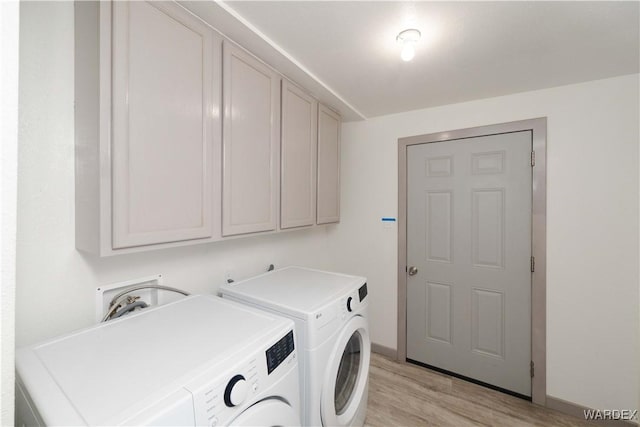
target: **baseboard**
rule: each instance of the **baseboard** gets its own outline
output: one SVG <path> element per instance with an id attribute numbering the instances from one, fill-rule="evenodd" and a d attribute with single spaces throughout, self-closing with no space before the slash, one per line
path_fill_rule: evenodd
<path id="1" fill-rule="evenodd" d="M 583 420 L 585 420 L 585 411 L 592 410 L 592 409 L 584 406 L 546 395 L 546 407 L 570 415 L 574 416 Z M 637 427 L 639 423 L 625 420 L 588 420 L 592 423 L 604 426 L 610 426 L 614 427 L 629 426 Z"/>
<path id="2" fill-rule="evenodd" d="M 397 351 L 394 349 L 374 343 L 372 343 L 371 346 L 371 351 L 378 354 L 385 356 L 394 360 L 398 359 L 397 358 Z"/>

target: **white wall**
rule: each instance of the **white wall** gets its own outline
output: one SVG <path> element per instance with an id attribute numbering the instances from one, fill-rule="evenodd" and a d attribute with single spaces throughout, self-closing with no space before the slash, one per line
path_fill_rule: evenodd
<path id="1" fill-rule="evenodd" d="M 162 273 L 167 285 L 182 288 L 192 292 L 211 293 L 224 281 L 225 272 L 230 268 L 237 279 L 262 272 L 271 263 L 280 266 L 294 264 L 330 268 L 328 242 L 334 226 L 288 232 L 278 235 L 252 237 L 225 242 L 119 256 L 101 259 L 76 251 L 74 241 L 74 209 L 73 34 L 73 2 L 24 2 L 21 7 L 19 175 L 18 190 L 18 220 L 16 328 L 17 345 L 21 346 L 92 324 L 95 314 L 95 288 L 100 285 Z"/>
<path id="2" fill-rule="evenodd" d="M 16 1 L 2 1 L 0 5 L 0 139 L 2 143 L 0 147 L 0 210 L 2 217 L 0 232 L 1 267 L 0 282 L 0 374 L 1 381 L 0 394 L 0 425 L 5 426 L 14 425 L 14 368 L 15 306 L 16 240 L 17 153 L 18 139 L 18 76 L 19 20 L 20 4 Z"/>
<path id="3" fill-rule="evenodd" d="M 639 94 L 638 74 L 616 78 L 404 113 L 344 124 L 342 138 L 342 217 L 334 248 L 340 260 L 335 267 L 368 276 L 372 307 L 372 340 L 379 344 L 396 349 L 397 318 L 397 230 L 383 228 L 380 217 L 397 215 L 397 138 L 402 137 L 546 116 L 548 120 L 547 303 L 547 393 L 551 396 L 594 408 L 638 408 L 638 364 L 640 359 L 638 329 L 639 254 L 638 243 L 638 200 Z"/>

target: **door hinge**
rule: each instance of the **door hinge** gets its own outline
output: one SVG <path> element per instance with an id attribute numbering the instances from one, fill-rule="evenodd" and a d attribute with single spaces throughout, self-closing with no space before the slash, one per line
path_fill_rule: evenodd
<path id="1" fill-rule="evenodd" d="M 534 362 L 532 361 L 530 361 L 530 377 L 533 378 L 534 376 Z"/>
<path id="2" fill-rule="evenodd" d="M 535 165 L 535 151 L 531 151 L 531 167 L 534 167 Z"/>
<path id="3" fill-rule="evenodd" d="M 530 261 L 530 270 L 531 272 L 535 272 L 535 257 L 533 256 L 531 256 Z"/>

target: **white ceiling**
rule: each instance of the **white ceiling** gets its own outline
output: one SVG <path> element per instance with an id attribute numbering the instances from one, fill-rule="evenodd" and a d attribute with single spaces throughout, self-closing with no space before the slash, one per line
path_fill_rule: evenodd
<path id="1" fill-rule="evenodd" d="M 293 63 L 307 75 L 319 81 L 323 91 L 332 94 L 347 120 L 393 113 L 633 73 L 639 72 L 640 30 L 640 2 L 471 2 L 289 1 L 229 1 L 218 4 Z M 406 63 L 399 58 L 400 46 L 394 41 L 398 32 L 407 28 L 417 28 L 423 33 L 414 61 Z M 303 85 L 295 76 L 289 76 Z"/>
<path id="2" fill-rule="evenodd" d="M 180 0 L 181 4 L 199 16 L 227 37 L 241 45 L 328 105 L 340 111 L 344 121 L 360 120 L 370 117 L 623 75 L 640 71 L 640 1 L 566 2 L 526 1 L 469 2 L 453 1 L 221 1 Z M 394 39 L 405 28 L 417 28 L 424 34 L 417 47 L 415 60 L 407 63 L 400 60 L 400 47 Z"/>

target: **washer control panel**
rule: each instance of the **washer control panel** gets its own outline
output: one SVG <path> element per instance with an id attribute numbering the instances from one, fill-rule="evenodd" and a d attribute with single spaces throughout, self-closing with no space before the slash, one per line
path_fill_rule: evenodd
<path id="1" fill-rule="evenodd" d="M 242 405 L 247 399 L 247 397 L 254 394 L 254 384 L 257 391 L 259 380 L 257 373 L 257 359 L 251 358 L 248 362 L 244 362 L 241 366 L 236 367 L 233 372 L 242 372 L 242 374 L 230 375 L 208 383 L 206 381 L 207 378 L 202 378 L 202 384 L 194 384 L 186 388 L 193 393 L 194 399 L 194 406 L 196 410 L 196 424 L 200 425 L 215 426 L 220 424 L 220 420 L 226 418 L 225 415 L 234 408 Z M 219 372 L 210 372 L 213 376 Z"/>
<path id="2" fill-rule="evenodd" d="M 224 395 L 224 399 L 226 406 L 231 407 L 237 406 L 242 404 L 245 400 L 247 396 L 248 388 L 246 378 L 242 375 L 235 375 L 227 384 Z"/>
<path id="3" fill-rule="evenodd" d="M 269 375 L 294 351 L 294 342 L 293 331 L 290 332 L 268 349 L 266 351 L 267 370 Z"/>
<path id="4" fill-rule="evenodd" d="M 213 366 L 205 370 L 200 377 L 184 387 L 193 395 L 196 425 L 203 425 L 213 427 L 219 425 L 226 425 L 249 405 L 261 398 L 261 394 L 277 381 L 291 369 L 297 369 L 296 353 L 294 343 L 294 333 L 292 329 L 271 345 L 263 347 L 256 352 L 252 352 L 249 357 L 234 364 L 222 364 L 225 366 Z"/>

